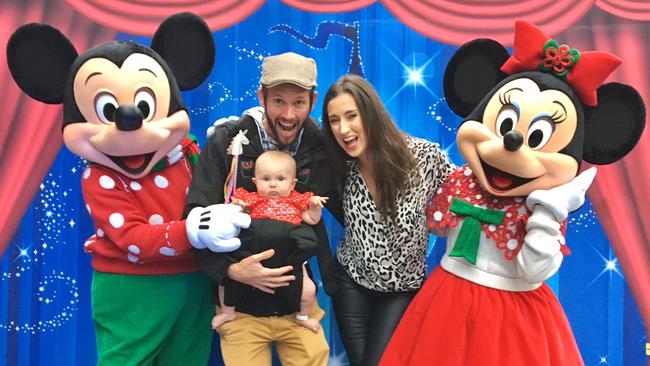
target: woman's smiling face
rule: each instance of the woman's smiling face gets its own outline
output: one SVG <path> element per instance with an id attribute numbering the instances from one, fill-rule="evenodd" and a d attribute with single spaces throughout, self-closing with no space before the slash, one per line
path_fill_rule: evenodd
<path id="1" fill-rule="evenodd" d="M 367 146 L 367 140 L 362 119 L 355 101 L 351 94 L 347 93 L 343 93 L 330 100 L 327 107 L 328 118 L 332 132 L 336 140 L 343 150 L 352 158 L 360 158 L 365 154 Z"/>

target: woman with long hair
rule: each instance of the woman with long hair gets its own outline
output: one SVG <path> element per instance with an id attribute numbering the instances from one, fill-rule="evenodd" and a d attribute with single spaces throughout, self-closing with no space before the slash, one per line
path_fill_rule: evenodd
<path id="1" fill-rule="evenodd" d="M 345 236 L 337 248 L 335 272 L 339 289 L 333 299 L 334 309 L 344 346 L 352 365 L 376 365 L 403 313 L 425 280 L 428 239 L 425 212 L 427 202 L 454 168 L 435 143 L 406 135 L 395 124 L 373 87 L 362 77 L 346 74 L 330 87 L 324 99 L 322 121 L 328 157 L 342 186 Z"/>

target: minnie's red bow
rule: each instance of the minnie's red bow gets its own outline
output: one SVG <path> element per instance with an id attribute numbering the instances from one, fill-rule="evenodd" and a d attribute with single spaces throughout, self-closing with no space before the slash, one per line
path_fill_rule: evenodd
<path id="1" fill-rule="evenodd" d="M 514 50 L 512 55 L 503 65 L 500 70 L 510 75 L 518 72 L 540 70 L 550 72 L 565 80 L 573 89 L 585 105 L 592 106 L 597 106 L 597 95 L 596 90 L 616 67 L 621 64 L 622 60 L 611 54 L 597 51 L 583 52 L 578 52 L 565 45 L 559 45 L 553 41 L 534 25 L 524 21 L 517 21 L 515 25 Z"/>

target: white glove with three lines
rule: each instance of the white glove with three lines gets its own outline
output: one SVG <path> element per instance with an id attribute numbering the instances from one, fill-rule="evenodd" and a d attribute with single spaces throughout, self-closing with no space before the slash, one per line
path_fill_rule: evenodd
<path id="1" fill-rule="evenodd" d="M 206 207 L 196 207 L 191 210 L 186 220 L 186 232 L 193 247 L 200 249 L 207 248 L 214 252 L 231 252 L 239 248 L 241 243 L 238 237 L 241 228 L 249 228 L 251 220 L 249 215 L 241 212 L 242 208 L 240 206 L 228 204 L 216 204 Z"/>

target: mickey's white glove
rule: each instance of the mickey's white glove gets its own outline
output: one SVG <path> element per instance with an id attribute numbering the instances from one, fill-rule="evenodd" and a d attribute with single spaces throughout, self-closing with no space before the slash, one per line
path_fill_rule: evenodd
<path id="1" fill-rule="evenodd" d="M 186 220 L 186 232 L 193 247 L 200 249 L 207 248 L 214 252 L 231 252 L 239 248 L 241 243 L 238 237 L 241 228 L 249 228 L 251 220 L 250 216 L 241 212 L 242 208 L 236 205 L 221 204 L 217 204 L 206 207 L 196 207 L 191 210 Z"/>
<path id="2" fill-rule="evenodd" d="M 231 115 L 231 116 L 218 119 L 214 122 L 212 126 L 208 127 L 207 132 L 206 130 L 206 135 L 208 138 L 213 134 L 216 127 L 221 124 L 229 122 L 236 122 L 241 118 L 236 116 Z"/>
<path id="3" fill-rule="evenodd" d="M 260 106 L 256 106 L 248 109 L 243 112 L 242 117 L 246 115 L 251 116 L 255 120 L 259 122 L 263 121 L 264 113 L 264 108 Z M 219 119 L 214 122 L 212 126 L 208 127 L 206 133 L 208 138 L 213 134 L 216 127 L 221 124 L 229 122 L 236 122 L 241 118 L 236 116 L 235 116 L 231 116 Z"/>
<path id="4" fill-rule="evenodd" d="M 558 222 L 562 222 L 567 219 L 569 213 L 578 209 L 584 203 L 586 191 L 592 183 L 596 173 L 596 167 L 591 167 L 583 172 L 568 183 L 546 190 L 537 190 L 533 192 L 527 197 L 526 205 L 532 212 L 536 204 L 544 207 L 554 215 Z"/>

